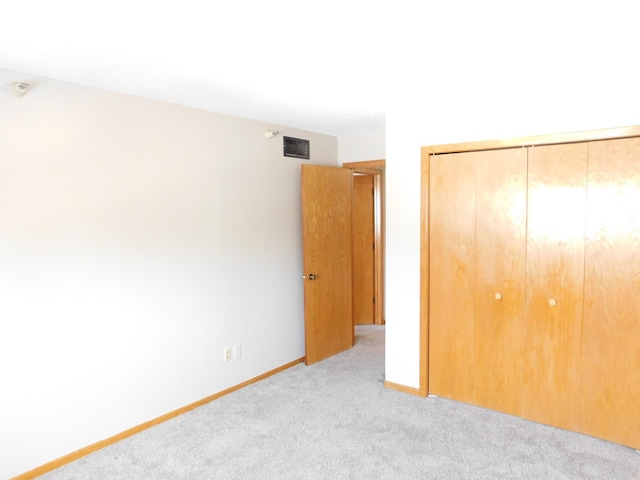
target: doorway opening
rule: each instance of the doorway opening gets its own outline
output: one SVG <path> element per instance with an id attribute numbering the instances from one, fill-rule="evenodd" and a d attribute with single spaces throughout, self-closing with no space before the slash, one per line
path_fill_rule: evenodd
<path id="1" fill-rule="evenodd" d="M 368 161 L 343 163 L 343 167 L 353 170 L 353 211 L 352 234 L 352 267 L 353 289 L 353 325 L 385 325 L 384 306 L 384 237 L 385 225 L 384 202 L 384 184 L 385 160 L 372 160 Z"/>

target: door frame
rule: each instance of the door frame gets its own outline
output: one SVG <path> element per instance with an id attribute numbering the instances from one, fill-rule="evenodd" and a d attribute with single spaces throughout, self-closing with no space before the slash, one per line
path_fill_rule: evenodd
<path id="1" fill-rule="evenodd" d="M 374 249 L 375 253 L 374 258 L 374 289 L 376 301 L 374 308 L 374 325 L 385 325 L 384 272 L 384 240 L 385 236 L 384 181 L 386 161 L 382 159 L 379 160 L 373 160 L 343 163 L 342 167 L 351 169 L 354 173 L 370 175 L 374 175 Z"/>

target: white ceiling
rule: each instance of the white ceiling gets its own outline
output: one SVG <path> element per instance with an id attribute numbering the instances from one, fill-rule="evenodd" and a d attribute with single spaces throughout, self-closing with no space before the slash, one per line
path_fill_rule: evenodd
<path id="1" fill-rule="evenodd" d="M 387 26 L 392 10 L 379 1 L 324 0 L 318 3 L 301 0 L 228 0 L 224 2 L 111 0 L 97 3 L 84 0 L 36 0 L 21 2 L 16 0 L 3 5 L 0 15 L 0 68 L 150 98 L 336 136 L 384 129 L 385 93 L 385 60 L 391 48 Z"/>

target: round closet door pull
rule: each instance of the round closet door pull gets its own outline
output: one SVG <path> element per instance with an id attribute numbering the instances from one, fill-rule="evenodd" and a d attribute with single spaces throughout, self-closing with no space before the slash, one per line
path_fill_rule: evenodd
<path id="1" fill-rule="evenodd" d="M 549 305 L 552 306 L 556 306 L 557 304 L 557 300 L 554 298 L 550 298 L 548 301 Z"/>
<path id="2" fill-rule="evenodd" d="M 496 300 L 500 300 L 502 299 L 502 295 L 499 291 L 497 294 L 496 292 L 494 296 Z"/>

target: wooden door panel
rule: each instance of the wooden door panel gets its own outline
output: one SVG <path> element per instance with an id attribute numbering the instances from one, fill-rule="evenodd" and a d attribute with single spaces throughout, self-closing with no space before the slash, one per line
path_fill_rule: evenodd
<path id="1" fill-rule="evenodd" d="M 373 176 L 374 186 L 374 228 L 375 254 L 374 258 L 375 284 L 374 283 L 375 298 L 374 315 L 375 323 L 379 325 L 384 325 L 384 303 L 384 277 L 385 279 L 384 268 L 384 223 L 384 172 Z"/>
<path id="2" fill-rule="evenodd" d="M 579 424 L 577 400 L 579 394 L 584 275 L 584 252 L 587 168 L 587 144 L 567 144 L 562 145 L 533 147 L 529 149 L 527 241 L 527 272 L 525 362 L 523 401 L 523 417 L 567 429 L 576 430 Z"/>
<path id="3" fill-rule="evenodd" d="M 526 235 L 527 167 L 527 153 L 524 148 L 477 152 L 476 157 L 476 190 L 475 311 L 474 344 L 474 382 L 475 404 L 520 416 L 522 391 L 522 351 L 524 336 L 524 314 Z"/>
<path id="4" fill-rule="evenodd" d="M 374 175 L 354 175 L 353 180 L 354 195 L 353 208 L 353 314 L 354 324 L 373 324 L 375 320 L 374 303 L 375 291 L 374 244 L 375 240 L 374 231 Z"/>
<path id="5" fill-rule="evenodd" d="M 308 365 L 350 348 L 353 344 L 354 335 L 352 315 L 352 258 L 351 254 L 352 188 L 352 174 L 350 169 L 309 165 L 302 165 L 302 218 L 304 265 L 304 273 L 307 277 L 304 281 L 305 338 L 306 354 L 306 361 Z M 309 274 L 314 274 L 316 278 L 310 279 Z"/>
<path id="6" fill-rule="evenodd" d="M 588 203 L 584 310 L 581 412 L 582 432 L 640 449 L 640 139 L 634 138 L 589 143 L 589 166 Z"/>
<path id="7" fill-rule="evenodd" d="M 431 393 L 469 403 L 473 403 L 473 347 L 474 290 L 475 185 L 474 153 L 439 155 L 432 157 L 430 169 L 430 314 L 429 389 Z"/>

